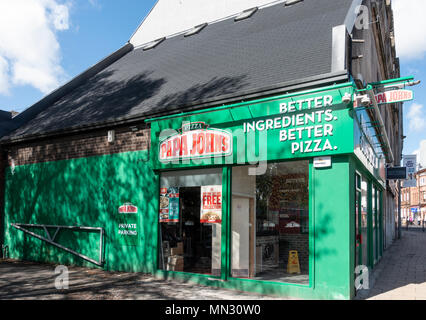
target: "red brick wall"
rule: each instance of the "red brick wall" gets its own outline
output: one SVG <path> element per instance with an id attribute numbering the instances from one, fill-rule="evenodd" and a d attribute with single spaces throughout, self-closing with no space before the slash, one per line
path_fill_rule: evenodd
<path id="1" fill-rule="evenodd" d="M 129 127 L 122 127 L 120 128 L 115 128 L 115 140 L 112 144 L 108 142 L 108 129 L 104 129 L 91 132 L 81 133 L 47 139 L 43 139 L 11 145 L 7 147 L 9 165 L 13 159 L 15 166 L 43 162 L 95 156 L 148 149 L 150 142 L 150 130 L 145 128 L 134 131 Z"/>

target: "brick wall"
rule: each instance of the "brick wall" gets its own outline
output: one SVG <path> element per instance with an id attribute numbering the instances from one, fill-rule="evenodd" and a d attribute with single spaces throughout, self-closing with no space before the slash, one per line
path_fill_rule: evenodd
<path id="1" fill-rule="evenodd" d="M 145 150 L 149 148 L 150 142 L 150 130 L 144 127 L 136 131 L 128 126 L 126 127 L 114 128 L 115 132 L 115 140 L 112 144 L 108 142 L 108 129 L 104 129 L 95 131 L 75 134 L 47 139 L 34 140 L 33 142 L 25 142 L 11 145 L 7 147 L 8 159 L 9 164 L 13 161 L 16 166 L 44 162 L 103 155 L 125 152 Z"/>

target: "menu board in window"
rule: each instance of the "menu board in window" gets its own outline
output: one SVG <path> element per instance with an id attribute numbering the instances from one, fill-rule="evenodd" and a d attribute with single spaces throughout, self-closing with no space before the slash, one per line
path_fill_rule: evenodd
<path id="1" fill-rule="evenodd" d="M 160 188 L 160 216 L 159 218 L 160 222 L 179 222 L 179 187 L 169 187 L 167 188 Z"/>

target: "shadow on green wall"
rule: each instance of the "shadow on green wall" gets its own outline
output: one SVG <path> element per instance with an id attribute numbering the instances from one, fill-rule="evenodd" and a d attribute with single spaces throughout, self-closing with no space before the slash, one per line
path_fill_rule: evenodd
<path id="1" fill-rule="evenodd" d="M 45 224 L 52 225 L 98 227 L 104 228 L 104 249 L 105 269 L 148 272 L 152 270 L 156 249 L 156 231 L 151 227 L 156 221 L 156 199 L 155 176 L 146 162 L 147 151 L 135 152 L 43 163 L 16 167 L 14 173 L 7 169 L 5 199 L 5 239 L 10 248 L 10 258 L 34 261 L 97 267 L 93 264 L 13 228 L 9 223 Z M 99 255 L 99 232 L 61 230 L 57 237 L 57 243 L 97 260 Z M 138 240 L 134 246 L 125 245 L 118 234 L 117 221 L 118 208 L 125 203 L 132 203 L 138 207 Z M 43 229 L 31 228 L 33 232 L 45 236 Z"/>

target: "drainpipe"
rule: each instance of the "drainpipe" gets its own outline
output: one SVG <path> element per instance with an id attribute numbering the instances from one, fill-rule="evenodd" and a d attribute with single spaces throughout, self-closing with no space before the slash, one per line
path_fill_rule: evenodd
<path id="1" fill-rule="evenodd" d="M 392 150 L 390 143 L 390 141 L 387 134 L 385 125 L 379 109 L 373 88 L 371 85 L 367 85 L 366 91 L 371 100 L 373 105 L 373 108 L 377 121 L 378 119 L 381 136 L 383 138 L 385 146 L 388 152 L 384 153 L 386 154 L 386 159 L 388 164 L 390 163 L 394 164 L 394 158 Z"/>
<path id="2" fill-rule="evenodd" d="M 366 90 L 367 94 L 370 98 L 372 103 L 375 116 L 379 124 L 379 128 L 382 142 L 384 143 L 384 147 L 387 149 L 385 153 L 386 159 L 386 163 L 394 165 L 394 161 L 395 161 L 390 143 L 389 137 L 388 137 L 383 119 L 381 115 L 372 85 L 368 85 L 365 90 Z M 397 187 L 399 189 L 397 190 L 398 200 L 398 211 L 397 234 L 397 238 L 400 239 L 401 237 L 401 194 L 400 190 L 401 190 L 400 180 Z"/>

